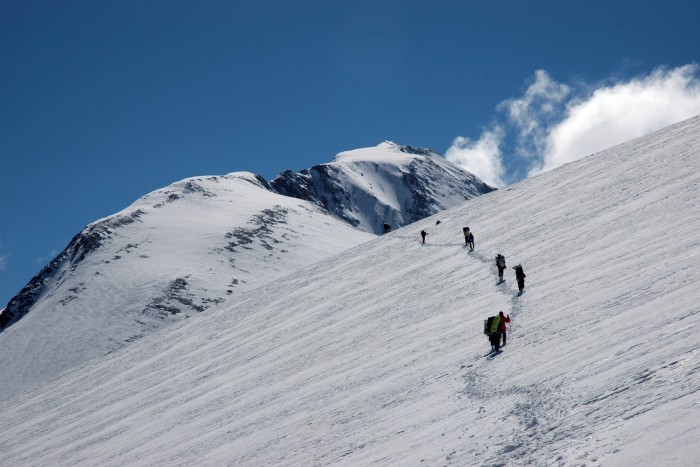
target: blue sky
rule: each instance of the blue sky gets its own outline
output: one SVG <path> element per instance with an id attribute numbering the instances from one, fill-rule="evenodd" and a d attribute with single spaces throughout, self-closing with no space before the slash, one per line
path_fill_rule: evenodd
<path id="1" fill-rule="evenodd" d="M 385 140 L 434 149 L 495 185 L 506 184 L 700 112 L 700 74 L 698 70 L 700 2 L 694 1 L 308 1 L 64 1 L 0 1 L 0 302 L 2 306 L 88 223 L 121 210 L 146 193 L 186 177 L 248 170 L 270 179 L 286 168 L 298 170 L 332 160 L 338 151 L 376 145 Z"/>

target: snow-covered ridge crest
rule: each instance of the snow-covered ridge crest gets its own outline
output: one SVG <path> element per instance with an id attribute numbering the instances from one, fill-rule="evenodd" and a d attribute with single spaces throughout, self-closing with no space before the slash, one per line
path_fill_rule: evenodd
<path id="1" fill-rule="evenodd" d="M 391 141 L 385 141 L 374 147 L 363 148 L 342 152 L 336 156 L 335 160 L 339 162 L 345 160 L 355 160 L 362 161 L 371 160 L 377 162 L 385 159 L 386 162 L 397 163 L 397 156 L 405 156 L 408 158 L 413 158 L 410 156 L 443 157 L 436 151 L 431 149 L 408 146 L 403 146 Z"/>
<path id="2" fill-rule="evenodd" d="M 233 172 L 226 175 L 226 178 L 233 179 L 238 179 L 246 181 L 254 185 L 267 190 L 271 190 L 269 184 L 262 176 L 249 172 L 245 171 L 241 171 L 237 172 Z"/>

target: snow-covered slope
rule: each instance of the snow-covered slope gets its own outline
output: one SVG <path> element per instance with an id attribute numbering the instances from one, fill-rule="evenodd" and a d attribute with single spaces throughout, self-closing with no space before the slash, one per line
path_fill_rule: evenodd
<path id="1" fill-rule="evenodd" d="M 358 228 L 378 234 L 383 232 L 383 224 L 388 223 L 395 229 L 463 203 L 467 200 L 495 190 L 473 175 L 448 161 L 432 150 L 398 145 L 391 142 L 385 142 L 377 146 L 339 153 L 334 162 L 315 166 L 297 173 L 288 170 L 282 173 L 271 182 L 271 186 L 279 193 L 315 202 Z"/>
<path id="2" fill-rule="evenodd" d="M 121 212 L 91 224 L 0 311 L 0 373 L 14 376 L 0 379 L 0 393 L 13 394 L 41 383 L 65 370 L 112 351 L 196 313 L 240 299 L 240 294 L 367 240 L 387 221 L 399 226 L 461 203 L 491 188 L 473 176 L 431 151 L 386 143 L 377 147 L 340 154 L 334 163 L 310 169 L 310 183 L 302 176 L 290 179 L 282 173 L 271 186 L 262 177 L 242 172 L 223 177 L 200 177 L 184 180 L 146 196 Z M 285 196 L 315 187 L 324 187 L 313 196 Z M 320 167 L 327 167 L 328 177 L 319 176 Z"/>
<path id="3" fill-rule="evenodd" d="M 9 394 L 29 388 L 67 369 L 126 345 L 154 331 L 220 304 L 239 300 L 244 292 L 370 239 L 374 236 L 356 229 L 311 203 L 272 193 L 264 180 L 249 173 L 234 173 L 227 176 L 187 179 L 143 197 L 122 212 L 91 224 L 11 302 L 2 316 L 10 325 L 0 335 L 0 393 Z"/>
<path id="4" fill-rule="evenodd" d="M 659 465 L 692 466 L 700 459 L 700 287 L 700 118 L 695 118 L 474 200 L 440 215 L 441 225 L 435 225 L 436 216 L 366 243 L 245 294 L 244 299 L 176 325 L 65 374 L 47 386 L 0 403 L 0 451 L 6 465 L 195 465 Z M 502 309 L 512 320 L 506 351 L 492 356 L 481 330 L 483 318 Z M 497 283 L 493 258 L 498 251 L 506 256 L 509 266 L 506 284 Z M 527 275 L 525 293 L 519 297 L 510 267 L 521 262 Z M 461 229 L 467 223 L 476 234 L 476 252 L 464 250 Z M 420 245 L 418 231 L 429 231 L 427 245 Z"/>

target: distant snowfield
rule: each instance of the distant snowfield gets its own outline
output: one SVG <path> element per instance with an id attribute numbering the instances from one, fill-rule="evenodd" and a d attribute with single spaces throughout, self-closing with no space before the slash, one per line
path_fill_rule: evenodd
<path id="1" fill-rule="evenodd" d="M 176 465 L 367 465 L 698 465 L 700 452 L 700 118 L 695 118 L 525 181 L 358 246 L 245 294 L 245 298 L 156 333 L 71 371 L 43 387 L 0 403 L 0 449 L 3 465 Z M 504 352 L 492 356 L 482 329 L 483 319 L 502 310 L 513 318 Z M 499 251 L 508 259 L 507 282 L 498 285 L 493 258 Z M 527 275 L 525 293 L 519 297 L 511 266 L 521 262 Z M 461 227 L 469 225 L 476 236 L 476 252 L 465 250 Z M 426 246 L 419 243 L 420 229 L 429 232 Z"/>

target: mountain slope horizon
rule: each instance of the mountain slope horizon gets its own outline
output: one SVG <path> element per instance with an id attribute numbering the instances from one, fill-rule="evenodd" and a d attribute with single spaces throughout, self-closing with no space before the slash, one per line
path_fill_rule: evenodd
<path id="1" fill-rule="evenodd" d="M 9 464 L 278 464 L 578 465 L 590 463 L 608 465 L 692 465 L 700 458 L 698 389 L 700 385 L 700 293 L 698 289 L 700 246 L 700 116 L 680 123 L 473 200 L 347 250 L 251 291 L 241 300 L 200 315 L 70 371 L 42 387 L 0 403 L 0 449 Z M 481 331 L 483 320 L 501 309 L 513 318 L 504 352 L 492 355 Z M 497 281 L 493 257 L 503 252 L 511 274 L 503 284 Z M 524 295 L 516 291 L 511 268 L 520 262 L 528 275 Z M 469 224 L 476 237 L 476 251 L 465 250 L 460 229 Z M 420 243 L 418 232 L 423 229 L 429 233 L 425 246 Z"/>

